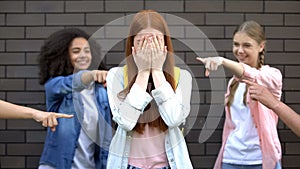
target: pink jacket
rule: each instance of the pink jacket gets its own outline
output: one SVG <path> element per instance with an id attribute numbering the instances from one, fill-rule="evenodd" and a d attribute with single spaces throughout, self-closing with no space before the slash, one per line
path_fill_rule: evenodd
<path id="1" fill-rule="evenodd" d="M 271 110 L 266 107 L 260 103 L 251 99 L 248 92 L 247 95 L 247 103 L 250 108 L 252 116 L 258 132 L 260 140 L 260 144 L 262 152 L 263 169 L 274 169 L 277 162 L 281 160 L 281 145 L 278 137 L 277 128 L 278 116 Z M 230 91 L 229 87 L 232 82 L 233 78 L 235 78 L 238 80 L 247 79 L 255 82 L 266 87 L 280 100 L 281 95 L 282 83 L 282 74 L 278 69 L 270 67 L 267 65 L 262 66 L 260 70 L 253 68 L 248 65 L 241 63 L 244 68 L 244 72 L 241 78 L 233 77 L 229 82 L 225 96 L 225 102 L 227 101 Z M 229 135 L 234 129 L 234 125 L 232 122 L 230 112 L 230 108 L 227 106 L 225 107 L 226 117 L 223 129 L 222 145 L 217 159 L 215 164 L 214 169 L 221 169 L 221 166 L 225 144 Z"/>

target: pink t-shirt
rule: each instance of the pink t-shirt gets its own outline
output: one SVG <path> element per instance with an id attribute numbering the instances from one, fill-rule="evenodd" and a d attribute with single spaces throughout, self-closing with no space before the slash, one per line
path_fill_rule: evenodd
<path id="1" fill-rule="evenodd" d="M 136 167 L 148 169 L 153 168 L 159 168 L 163 167 L 168 166 L 168 162 L 165 149 L 165 142 L 166 132 L 163 132 L 159 130 L 159 128 L 154 127 L 150 127 L 147 123 L 146 125 L 143 134 L 140 134 L 136 132 L 133 133 L 132 138 L 130 149 L 130 152 L 128 160 L 128 164 L 129 164 Z"/>

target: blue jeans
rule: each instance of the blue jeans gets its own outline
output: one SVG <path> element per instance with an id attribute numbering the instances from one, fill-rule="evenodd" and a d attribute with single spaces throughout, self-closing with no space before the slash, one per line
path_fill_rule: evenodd
<path id="1" fill-rule="evenodd" d="M 128 164 L 128 165 L 127 169 L 143 169 L 141 168 L 137 168 L 139 167 L 132 166 Z M 171 169 L 168 165 L 167 167 L 157 168 L 160 169 Z"/>
<path id="2" fill-rule="evenodd" d="M 222 163 L 222 169 L 262 169 L 262 164 L 254 165 L 240 165 L 236 164 Z M 277 162 L 277 163 L 274 169 L 280 169 L 282 168 L 280 162 Z"/>

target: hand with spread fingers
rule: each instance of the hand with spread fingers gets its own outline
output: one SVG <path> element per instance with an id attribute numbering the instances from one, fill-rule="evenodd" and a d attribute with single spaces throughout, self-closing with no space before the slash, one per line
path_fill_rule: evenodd
<path id="1" fill-rule="evenodd" d="M 137 48 L 136 49 L 133 45 L 132 50 L 132 55 L 137 66 L 138 70 L 138 72 L 145 71 L 150 71 L 151 65 L 151 54 L 150 43 L 147 37 L 143 36 L 140 41 Z"/>
<path id="2" fill-rule="evenodd" d="M 150 37 L 151 45 L 151 65 L 152 71 L 155 70 L 163 70 L 163 65 L 166 59 L 167 53 L 167 46 L 164 45 L 163 35 L 152 35 L 154 36 Z"/>
<path id="3" fill-rule="evenodd" d="M 188 71 L 175 66 L 175 60 L 173 52 L 172 42 L 167 23 L 162 15 L 155 11 L 151 10 L 142 10 L 135 15 L 130 23 L 129 34 L 126 40 L 126 65 L 109 69 L 107 77 L 107 88 L 109 103 L 112 112 L 113 118 L 117 125 L 117 129 L 110 144 L 106 168 L 112 169 L 119 168 L 145 168 L 177 168 L 192 169 L 193 167 L 190 160 L 183 134 L 179 131 L 179 126 L 184 123 L 190 112 L 190 102 L 192 91 L 192 77 Z M 170 137 L 176 146 L 164 145 Z M 129 133 L 132 139 L 129 142 L 125 141 Z M 148 160 L 154 158 L 159 158 L 163 160 Z M 154 145 L 158 148 L 149 147 L 148 145 Z M 123 152 L 130 150 L 128 155 Z M 115 77 L 120 77 L 117 81 Z"/>
<path id="4" fill-rule="evenodd" d="M 196 59 L 200 61 L 204 64 L 206 69 L 205 76 L 209 76 L 209 72 L 212 71 L 216 71 L 220 65 L 222 65 L 224 58 L 219 56 L 215 57 L 209 57 L 205 58 L 197 57 Z"/>

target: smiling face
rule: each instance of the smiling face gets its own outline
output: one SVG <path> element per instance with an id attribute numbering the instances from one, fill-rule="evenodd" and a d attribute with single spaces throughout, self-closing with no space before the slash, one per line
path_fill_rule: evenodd
<path id="1" fill-rule="evenodd" d="M 249 65 L 256 68 L 260 66 L 258 64 L 259 58 L 259 53 L 262 52 L 265 46 L 265 42 L 261 42 L 260 44 L 256 41 L 248 36 L 246 33 L 242 32 L 238 32 L 234 35 L 233 40 L 233 53 L 235 57 L 236 57 L 238 61 Z"/>
<path id="2" fill-rule="evenodd" d="M 90 66 L 92 57 L 91 54 L 90 47 L 88 42 L 85 38 L 81 38 L 74 38 L 69 47 L 69 54 L 71 62 L 71 63 L 75 69 L 82 70 L 86 70 Z"/>

